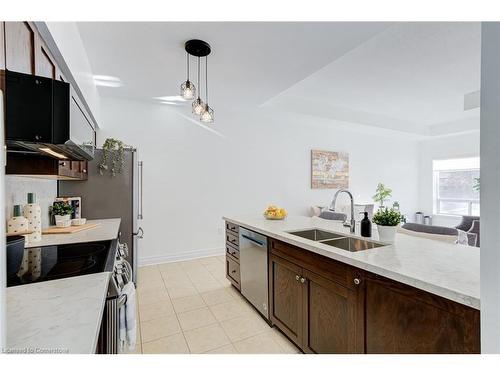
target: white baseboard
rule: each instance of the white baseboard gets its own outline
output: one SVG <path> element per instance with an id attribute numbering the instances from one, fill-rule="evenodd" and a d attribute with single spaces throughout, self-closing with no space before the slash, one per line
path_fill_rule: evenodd
<path id="1" fill-rule="evenodd" d="M 138 266 L 152 265 L 156 264 L 173 262 L 190 260 L 200 258 L 213 256 L 224 255 L 225 253 L 225 248 L 213 248 L 209 249 L 202 249 L 182 252 L 165 255 L 138 258 Z"/>

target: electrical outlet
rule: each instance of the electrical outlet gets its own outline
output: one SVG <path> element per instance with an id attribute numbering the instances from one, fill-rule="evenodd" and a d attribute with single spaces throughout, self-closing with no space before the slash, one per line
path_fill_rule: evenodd
<path id="1" fill-rule="evenodd" d="M 218 227 L 218 235 L 222 235 L 223 234 L 223 230 L 222 227 Z"/>

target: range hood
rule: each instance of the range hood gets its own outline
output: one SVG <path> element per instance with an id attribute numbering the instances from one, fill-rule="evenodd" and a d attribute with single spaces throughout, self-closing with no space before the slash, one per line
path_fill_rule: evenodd
<path id="1" fill-rule="evenodd" d="M 70 84 L 42 77 L 15 72 L 7 71 L 5 75 L 6 121 L 6 140 L 8 152 L 37 153 L 59 159 L 84 160 L 92 160 L 94 155 L 95 141 L 95 131 L 89 122 L 85 120 L 84 115 L 71 92 Z"/>

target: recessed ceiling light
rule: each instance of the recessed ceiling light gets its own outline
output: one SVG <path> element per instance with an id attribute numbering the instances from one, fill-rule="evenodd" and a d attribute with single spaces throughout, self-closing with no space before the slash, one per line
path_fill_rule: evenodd
<path id="1" fill-rule="evenodd" d="M 153 98 L 160 101 L 177 102 L 184 102 L 188 101 L 179 95 L 175 96 L 169 96 L 155 97 Z"/>
<path id="2" fill-rule="evenodd" d="M 111 87 L 119 87 L 123 86 L 123 83 L 120 78 L 112 76 L 104 75 L 94 75 L 93 78 L 96 85 L 96 86 Z"/>

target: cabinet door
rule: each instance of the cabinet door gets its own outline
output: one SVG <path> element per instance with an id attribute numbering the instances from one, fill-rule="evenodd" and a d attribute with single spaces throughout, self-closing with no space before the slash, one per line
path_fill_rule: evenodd
<path id="1" fill-rule="evenodd" d="M 86 161 L 80 161 L 80 168 L 79 172 L 80 172 L 79 178 L 82 180 L 87 180 L 88 178 L 88 162 Z"/>
<path id="2" fill-rule="evenodd" d="M 373 276 L 365 279 L 365 319 L 366 329 L 365 334 L 366 352 L 371 354 L 382 353 L 430 353 L 434 354 L 453 353 L 479 353 L 480 349 L 479 318 L 479 311 L 473 309 L 448 300 L 387 279 Z"/>
<path id="3" fill-rule="evenodd" d="M 74 171 L 72 171 L 72 164 L 75 162 L 68 160 L 55 160 L 58 166 L 58 170 L 57 173 L 59 176 L 68 177 L 74 177 Z"/>
<path id="4" fill-rule="evenodd" d="M 71 139 L 81 147 L 86 148 L 89 153 L 93 154 L 95 147 L 95 131 L 88 117 L 74 91 L 71 89 L 70 106 Z"/>
<path id="5" fill-rule="evenodd" d="M 269 261 L 269 274 L 270 302 L 270 316 L 271 322 L 281 329 L 286 335 L 290 339 L 300 346 L 302 344 L 303 324 L 302 308 L 303 296 L 303 287 L 299 280 L 303 269 L 298 266 L 277 256 L 271 255 Z"/>
<path id="6" fill-rule="evenodd" d="M 29 74 L 35 74 L 35 33 L 31 26 L 28 22 L 5 22 L 5 42 L 6 66 L 8 70 Z"/>
<path id="7" fill-rule="evenodd" d="M 56 79 L 56 65 L 50 54 L 45 46 L 41 40 L 42 39 L 38 36 L 36 40 L 35 67 L 35 74 L 39 76 L 48 77 L 46 78 Z"/>
<path id="8" fill-rule="evenodd" d="M 304 269 L 302 281 L 304 289 L 304 325 L 303 348 L 305 352 L 327 354 L 356 353 L 356 321 L 357 295 L 356 291 L 334 282 Z"/>

